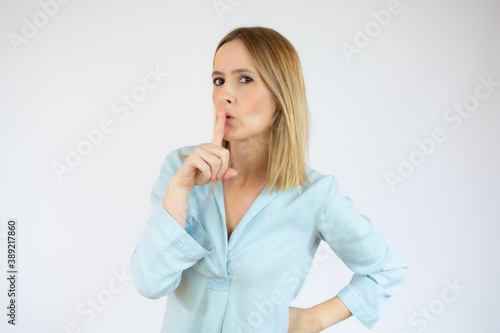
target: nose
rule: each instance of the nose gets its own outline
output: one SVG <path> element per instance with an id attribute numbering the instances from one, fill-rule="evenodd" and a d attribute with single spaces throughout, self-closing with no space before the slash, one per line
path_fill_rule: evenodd
<path id="1" fill-rule="evenodd" d="M 226 83 L 219 92 L 218 97 L 219 102 L 223 105 L 233 104 L 235 100 L 233 89 Z"/>
<path id="2" fill-rule="evenodd" d="M 227 94 L 223 94 L 217 99 L 219 99 L 219 103 L 222 105 L 228 105 L 233 103 L 234 102 L 234 98 L 231 95 Z"/>

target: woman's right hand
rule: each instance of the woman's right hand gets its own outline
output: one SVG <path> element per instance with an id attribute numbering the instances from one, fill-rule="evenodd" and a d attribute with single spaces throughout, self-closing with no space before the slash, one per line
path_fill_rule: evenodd
<path id="1" fill-rule="evenodd" d="M 223 110 L 217 114 L 218 118 L 214 128 L 212 142 L 207 144 L 202 144 L 190 154 L 174 176 L 176 180 L 177 185 L 187 191 L 190 191 L 194 186 L 203 185 L 224 179 L 228 179 L 237 176 L 237 170 L 228 167 L 230 151 L 222 146 L 225 124 L 225 114 Z"/>

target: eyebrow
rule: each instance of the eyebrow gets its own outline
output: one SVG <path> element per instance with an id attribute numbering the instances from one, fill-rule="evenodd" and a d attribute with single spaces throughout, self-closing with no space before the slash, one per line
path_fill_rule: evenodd
<path id="1" fill-rule="evenodd" d="M 236 69 L 230 72 L 233 73 L 250 73 L 255 75 L 255 73 L 254 72 L 244 68 L 242 69 Z M 212 76 L 215 75 L 222 75 L 225 73 L 218 71 L 213 71 Z"/>

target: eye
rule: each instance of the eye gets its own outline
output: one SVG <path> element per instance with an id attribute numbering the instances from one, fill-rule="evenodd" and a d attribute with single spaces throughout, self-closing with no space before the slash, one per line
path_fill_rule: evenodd
<path id="1" fill-rule="evenodd" d="M 249 83 L 253 81 L 253 79 L 251 77 L 247 76 L 243 76 L 240 81 L 241 82 L 243 80 L 242 84 L 243 83 Z"/>
<path id="2" fill-rule="evenodd" d="M 223 84 L 224 82 L 225 81 L 221 78 L 215 78 L 213 81 L 214 85 L 219 86 Z"/>

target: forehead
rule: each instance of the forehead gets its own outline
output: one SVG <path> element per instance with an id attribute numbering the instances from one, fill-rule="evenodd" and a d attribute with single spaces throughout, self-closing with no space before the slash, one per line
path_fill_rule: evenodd
<path id="1" fill-rule="evenodd" d="M 244 44 L 241 40 L 237 39 L 232 41 L 227 42 L 220 47 L 215 56 L 214 63 L 214 70 L 225 72 L 225 71 L 237 68 L 243 68 L 254 69 L 252 61 L 248 52 Z"/>

